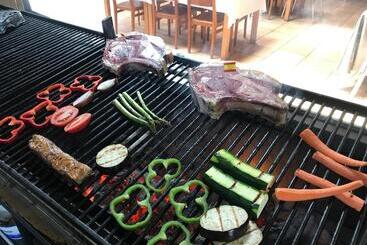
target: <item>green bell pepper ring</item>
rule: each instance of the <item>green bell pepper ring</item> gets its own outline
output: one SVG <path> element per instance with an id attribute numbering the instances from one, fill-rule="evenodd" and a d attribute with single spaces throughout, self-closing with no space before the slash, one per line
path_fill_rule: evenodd
<path id="1" fill-rule="evenodd" d="M 143 227 L 149 222 L 152 216 L 152 209 L 151 205 L 149 201 L 150 199 L 150 195 L 149 191 L 146 187 L 141 184 L 135 184 L 126 189 L 124 193 L 121 195 L 112 200 L 110 204 L 110 211 L 120 226 L 126 230 L 133 231 Z M 133 224 L 128 224 L 124 222 L 125 215 L 122 213 L 118 213 L 116 210 L 116 206 L 120 203 L 125 200 L 127 200 L 130 198 L 130 194 L 136 190 L 140 190 L 139 189 L 144 191 L 146 195 L 145 199 L 137 202 L 137 204 L 141 207 L 145 207 L 149 210 L 148 211 L 147 217 L 143 220 Z"/>
<path id="2" fill-rule="evenodd" d="M 201 217 L 208 209 L 207 199 L 208 195 L 208 189 L 207 187 L 202 181 L 198 180 L 192 180 L 184 184 L 184 185 L 172 188 L 169 194 L 170 201 L 175 210 L 176 215 L 178 218 L 186 223 L 194 223 L 199 222 Z M 204 195 L 195 199 L 196 204 L 198 204 L 203 209 L 203 213 L 201 215 L 194 217 L 188 217 L 183 214 L 183 211 L 186 205 L 186 203 L 182 203 L 178 202 L 175 201 L 175 197 L 178 193 L 183 192 L 189 193 L 190 191 L 189 187 L 194 184 L 197 185 L 203 188 L 204 190 Z"/>
<path id="3" fill-rule="evenodd" d="M 154 245 L 160 241 L 164 241 L 168 239 L 166 233 L 166 232 L 169 228 L 173 226 L 181 229 L 185 235 L 185 239 L 178 244 L 181 245 L 192 245 L 192 242 L 191 244 L 190 240 L 191 235 L 188 229 L 181 223 L 177 221 L 170 221 L 166 223 L 165 223 L 160 230 L 160 232 L 149 240 L 147 243 L 147 245 Z"/>
<path id="4" fill-rule="evenodd" d="M 145 180 L 146 186 L 151 190 L 158 193 L 161 193 L 167 189 L 169 185 L 171 180 L 175 178 L 180 174 L 182 167 L 181 163 L 178 159 L 172 158 L 168 158 L 170 159 L 155 159 L 151 162 L 149 163 L 148 168 L 148 174 Z M 157 176 L 156 170 L 155 172 L 154 170 L 154 166 L 161 164 L 165 167 L 166 171 L 170 165 L 175 165 L 177 166 L 177 170 L 172 174 L 167 173 L 163 176 L 164 182 L 164 184 L 159 188 L 154 187 L 151 181 Z"/>

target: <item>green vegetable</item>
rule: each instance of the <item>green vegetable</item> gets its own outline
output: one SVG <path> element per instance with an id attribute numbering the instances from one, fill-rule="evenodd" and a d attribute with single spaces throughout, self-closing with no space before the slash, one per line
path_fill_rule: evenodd
<path id="1" fill-rule="evenodd" d="M 121 93 L 118 95 L 120 100 L 122 104 L 130 113 L 139 118 L 144 119 L 145 119 L 142 115 L 137 112 L 126 100 L 122 95 Z"/>
<path id="2" fill-rule="evenodd" d="M 144 101 L 140 92 L 138 90 L 137 92 L 137 96 L 140 103 L 143 108 L 152 118 L 156 120 L 160 123 L 170 126 L 170 122 L 169 122 L 166 120 L 162 118 L 161 118 L 151 111 L 147 106 Z"/>
<path id="3" fill-rule="evenodd" d="M 221 149 L 212 156 L 211 161 L 215 166 L 228 174 L 241 181 L 260 190 L 268 190 L 273 184 L 275 179 L 273 175 L 264 172 L 240 160 L 234 156 L 229 152 L 223 149 Z"/>
<path id="4" fill-rule="evenodd" d="M 185 235 L 185 239 L 178 244 L 181 245 L 192 245 L 192 242 L 191 244 L 190 240 L 191 235 L 188 229 L 181 223 L 177 221 L 169 221 L 163 225 L 158 234 L 151 238 L 147 243 L 147 245 L 154 245 L 158 243 L 160 241 L 166 241 L 168 238 L 166 233 L 169 228 L 173 226 L 181 229 Z"/>
<path id="5" fill-rule="evenodd" d="M 170 201 L 175 210 L 176 215 L 178 218 L 186 223 L 194 223 L 199 222 L 201 217 L 208 209 L 207 199 L 208 195 L 208 189 L 206 185 L 202 182 L 199 180 L 192 180 L 184 184 L 184 185 L 172 188 L 169 194 Z M 188 217 L 183 214 L 183 210 L 188 205 L 185 203 L 176 202 L 175 198 L 178 193 L 184 192 L 189 193 L 190 191 L 190 186 L 192 185 L 196 185 L 202 187 L 204 190 L 204 195 L 200 197 L 195 198 L 195 202 L 201 207 L 203 212 L 199 216 L 193 217 Z"/>
<path id="6" fill-rule="evenodd" d="M 138 111 L 148 122 L 149 123 L 151 128 L 154 128 L 154 131 L 156 131 L 155 128 L 155 123 L 152 117 L 137 103 L 125 92 L 122 93 L 123 97 L 127 100 L 127 102 L 131 104 L 134 109 Z"/>
<path id="7" fill-rule="evenodd" d="M 174 158 L 170 158 L 168 159 L 154 159 L 148 166 L 148 174 L 145 180 L 145 182 L 148 188 L 156 192 L 161 193 L 165 190 L 166 190 L 169 185 L 171 180 L 177 177 L 181 171 L 182 166 L 181 165 L 180 161 Z M 161 164 L 166 168 L 164 169 L 168 170 L 168 167 L 172 165 L 176 165 L 177 166 L 177 170 L 172 174 L 167 173 L 163 176 L 164 182 L 164 183 L 161 188 L 155 188 L 151 182 L 157 175 L 156 171 L 154 171 L 154 166 Z"/>
<path id="8" fill-rule="evenodd" d="M 117 99 L 116 98 L 113 102 L 114 106 L 126 117 L 130 120 L 138 124 L 148 127 L 152 132 L 156 132 L 155 127 L 152 127 L 148 122 L 143 119 L 137 117 L 133 115 L 127 110 L 123 107 Z"/>
<path id="9" fill-rule="evenodd" d="M 204 173 L 204 182 L 209 186 L 221 196 L 226 198 L 231 204 L 239 206 L 245 208 L 246 210 L 252 218 L 258 218 L 265 206 L 269 198 L 267 194 L 241 182 L 236 180 L 232 177 L 226 174 L 216 167 L 212 167 Z"/>
<path id="10" fill-rule="evenodd" d="M 112 200 L 109 206 L 110 207 L 110 211 L 113 216 L 121 227 L 127 230 L 132 231 L 136 230 L 143 227 L 147 225 L 147 224 L 150 220 L 152 216 L 152 209 L 151 205 L 149 201 L 150 199 L 150 195 L 149 191 L 146 187 L 141 184 L 136 184 L 132 186 L 131 186 L 121 195 Z M 138 201 L 137 204 L 141 207 L 146 207 L 148 212 L 147 217 L 143 220 L 133 224 L 128 224 L 124 222 L 125 216 L 123 213 L 118 213 L 116 209 L 116 206 L 122 202 L 129 199 L 130 198 L 130 194 L 139 189 L 144 191 L 146 196 L 144 200 Z"/>

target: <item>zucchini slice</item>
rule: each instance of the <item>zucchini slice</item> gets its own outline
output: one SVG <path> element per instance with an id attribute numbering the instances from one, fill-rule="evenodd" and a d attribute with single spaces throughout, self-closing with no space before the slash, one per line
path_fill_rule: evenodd
<path id="1" fill-rule="evenodd" d="M 210 169 L 206 171 L 203 178 L 206 183 L 216 192 L 220 195 L 226 198 L 227 201 L 234 205 L 242 207 L 246 210 L 251 218 L 258 218 L 267 203 L 269 198 L 267 193 L 258 190 L 242 182 L 236 180 L 232 177 L 226 174 L 221 170 L 215 167 L 211 167 Z"/>
<path id="2" fill-rule="evenodd" d="M 201 217 L 200 222 L 201 229 L 200 230 L 200 234 L 204 237 L 212 241 L 217 241 L 230 242 L 235 240 L 241 237 L 245 234 L 248 222 L 248 215 L 246 211 L 242 208 L 235 206 L 223 205 L 218 207 L 210 209 Z"/>
<path id="3" fill-rule="evenodd" d="M 213 165 L 227 173 L 237 179 L 243 182 L 260 190 L 266 190 L 270 189 L 273 184 L 275 180 L 274 176 L 270 174 L 264 172 L 242 161 L 234 156 L 229 152 L 223 149 L 221 149 L 212 156 L 211 161 Z"/>

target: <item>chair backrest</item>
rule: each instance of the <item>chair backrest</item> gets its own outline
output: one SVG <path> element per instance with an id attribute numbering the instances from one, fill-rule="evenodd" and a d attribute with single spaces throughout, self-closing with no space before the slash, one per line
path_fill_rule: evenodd
<path id="1" fill-rule="evenodd" d="M 211 8 L 212 12 L 212 14 L 213 28 L 216 28 L 217 24 L 217 19 L 216 4 L 216 0 L 188 0 L 188 18 L 190 18 L 192 5 L 199 7 Z"/>

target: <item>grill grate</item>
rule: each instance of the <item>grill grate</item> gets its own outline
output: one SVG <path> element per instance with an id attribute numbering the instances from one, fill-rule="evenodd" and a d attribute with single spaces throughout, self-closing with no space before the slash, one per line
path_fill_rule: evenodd
<path id="1" fill-rule="evenodd" d="M 96 174 L 78 188 L 64 182 L 57 174 L 28 150 L 27 142 L 35 130 L 27 128 L 19 141 L 9 146 L 0 146 L 0 167 L 8 170 L 49 205 L 84 231 L 95 241 L 103 244 L 140 244 L 157 232 L 157 223 L 173 217 L 167 217 L 172 208 L 163 201 L 169 189 L 152 204 L 157 212 L 150 224 L 139 234 L 124 231 L 118 227 L 108 212 L 107 202 L 123 190 L 122 184 L 129 185 L 136 183 L 146 172 L 148 163 L 155 157 L 176 157 L 182 161 L 184 170 L 171 186 L 177 185 L 180 181 L 200 177 L 209 166 L 209 158 L 218 149 L 227 148 L 244 160 L 276 175 L 276 186 L 307 187 L 304 183 L 292 176 L 298 166 L 341 185 L 345 181 L 314 162 L 310 157 L 312 152 L 297 136 L 306 127 L 312 128 L 324 142 L 341 152 L 359 159 L 366 159 L 366 115 L 364 107 L 355 105 L 286 86 L 283 89 L 283 98 L 289 105 L 288 125 L 282 129 L 275 128 L 258 117 L 236 113 L 227 113 L 217 122 L 196 111 L 190 97 L 187 76 L 188 69 L 199 63 L 176 57 L 165 77 L 160 78 L 148 72 L 134 73 L 121 77 L 118 89 L 110 94 L 98 94 L 93 103 L 85 109 L 94 116 L 89 129 L 79 135 L 65 135 L 61 129 L 49 128 L 37 132 L 48 137 L 72 156 L 94 168 Z M 60 82 L 69 85 L 74 77 L 83 74 L 98 74 L 106 78 L 112 77 L 101 67 L 101 58 L 104 40 L 100 34 L 25 13 L 26 24 L 0 37 L 0 69 L 4 74 L 0 89 L 1 97 L 0 118 L 10 114 L 15 116 L 36 105 L 35 93 L 53 83 Z M 264 232 L 265 244 L 357 244 L 365 228 L 366 210 L 359 214 L 347 208 L 334 198 L 315 202 L 268 204 L 263 216 L 267 217 Z M 126 91 L 134 96 L 139 89 L 151 109 L 171 121 L 172 127 L 159 130 L 156 136 L 126 121 L 110 103 L 119 92 Z M 117 176 L 105 176 L 95 169 L 95 154 L 105 146 L 117 142 L 125 144 L 131 154 L 129 166 Z M 224 202 L 216 193 L 209 193 L 210 207 Z M 198 228 L 190 225 L 193 241 L 198 237 Z M 355 193 L 362 198 L 367 198 L 365 189 Z M 65 101 L 63 105 L 71 103 L 78 95 L 74 95 Z M 188 211 L 193 215 L 197 210 L 193 208 Z M 177 233 L 173 238 L 178 239 Z"/>

